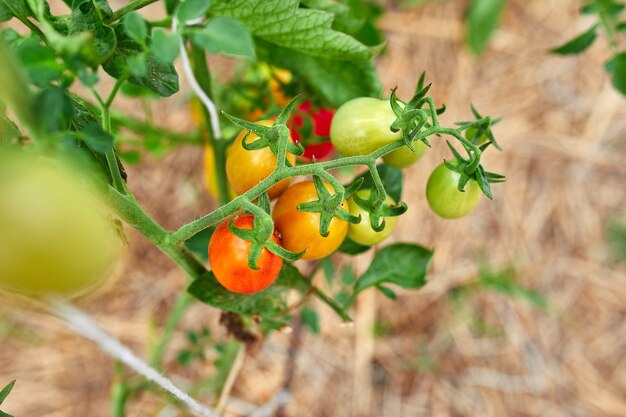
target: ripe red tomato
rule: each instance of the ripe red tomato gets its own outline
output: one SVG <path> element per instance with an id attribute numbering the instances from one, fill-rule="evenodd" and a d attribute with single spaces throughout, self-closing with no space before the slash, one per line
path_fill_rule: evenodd
<path id="1" fill-rule="evenodd" d="M 281 195 L 274 208 L 272 214 L 276 229 L 282 236 L 282 246 L 286 249 L 293 252 L 300 252 L 306 250 L 302 258 L 308 260 L 321 258 L 330 255 L 341 245 L 348 231 L 348 223 L 337 218 L 333 218 L 330 224 L 328 237 L 321 236 L 319 231 L 320 213 L 304 212 L 297 210 L 298 204 L 319 200 L 313 181 L 305 181 L 292 185 Z M 345 200 L 341 206 L 348 211 L 349 207 Z M 332 192 L 332 185 L 325 183 L 325 187 Z"/>
<path id="2" fill-rule="evenodd" d="M 229 182 L 235 192 L 240 195 L 257 185 L 261 181 L 266 178 L 274 171 L 278 159 L 268 147 L 256 150 L 246 150 L 242 144 L 243 139 L 249 132 L 244 130 L 238 136 L 234 141 L 228 153 L 226 160 L 226 171 Z M 281 181 L 268 190 L 269 198 L 277 197 L 290 185 L 291 179 L 286 179 Z M 263 120 L 255 123 L 265 126 L 272 126 L 274 121 L 268 120 Z M 295 166 L 296 156 L 287 152 L 287 160 Z M 248 137 L 247 142 L 251 143 L 258 140 L 258 136 L 252 133 Z M 290 140 L 293 140 L 290 135 Z"/>
<path id="3" fill-rule="evenodd" d="M 330 127 L 335 111 L 328 108 L 314 108 L 311 102 L 305 101 L 298 106 L 292 118 L 292 122 L 290 127 L 292 136 L 296 142 L 302 143 L 304 147 L 304 153 L 300 158 L 305 161 L 311 161 L 314 157 L 318 162 L 331 156 L 334 151 L 334 147 L 330 141 Z"/>
<path id="4" fill-rule="evenodd" d="M 219 283 L 229 291 L 242 294 L 249 294 L 256 293 L 270 286 L 278 277 L 283 261 L 281 257 L 270 252 L 266 249 L 263 250 L 257 262 L 258 270 L 251 269 L 248 265 L 248 258 L 251 242 L 236 236 L 229 230 L 229 224 L 231 219 L 227 219 L 218 226 L 210 239 L 208 253 L 212 270 Z M 254 218 L 252 215 L 245 214 L 234 217 L 234 225 L 239 228 L 252 230 Z M 276 232 L 272 238 L 275 243 L 281 244 Z"/>

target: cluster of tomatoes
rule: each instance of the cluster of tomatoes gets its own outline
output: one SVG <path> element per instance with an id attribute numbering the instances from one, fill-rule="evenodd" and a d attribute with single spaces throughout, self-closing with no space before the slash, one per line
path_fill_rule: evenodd
<path id="1" fill-rule="evenodd" d="M 372 190 L 362 189 L 342 203 L 343 209 L 363 220 L 356 225 L 335 217 L 331 220 L 328 235 L 322 236 L 320 232 L 320 213 L 299 210 L 297 206 L 320 199 L 314 182 L 310 180 L 291 184 L 291 179 L 284 179 L 268 189 L 269 199 L 277 199 L 272 211 L 275 230 L 274 241 L 290 252 L 303 252 L 302 259 L 313 260 L 325 257 L 336 251 L 347 236 L 356 243 L 369 246 L 379 243 L 388 237 L 397 225 L 397 217 L 384 217 L 385 227 L 377 232 L 371 225 L 369 211 L 357 202 L 369 199 Z M 326 109 L 313 113 L 313 132 L 320 137 L 330 136 L 332 144 L 321 143 L 325 148 L 316 148 L 309 158 L 317 160 L 332 152 L 332 146 L 343 156 L 367 155 L 383 146 L 402 139 L 402 132 L 392 132 L 390 127 L 396 118 L 389 101 L 370 98 L 359 98 L 350 101 L 339 108 L 335 114 Z M 258 269 L 254 270 L 247 265 L 251 242 L 237 236 L 228 228 L 231 220 L 237 228 L 252 229 L 253 215 L 244 214 L 232 219 L 228 219 L 218 226 L 209 243 L 209 259 L 216 279 L 228 290 L 239 293 L 255 293 L 268 287 L 278 277 L 283 259 L 265 248 L 257 263 Z M 244 149 L 243 141 L 249 144 L 260 138 L 253 133 L 242 131 L 232 144 L 226 159 L 226 173 L 230 185 L 236 194 L 243 194 L 269 176 L 276 168 L 277 158 L 269 147 L 252 150 Z M 457 188 L 460 174 L 442 164 L 435 169 L 428 182 L 426 194 L 431 208 L 439 215 L 446 218 L 462 217 L 470 212 L 478 203 L 482 192 L 477 183 L 471 179 L 462 193 Z M 395 167 L 403 168 L 417 161 L 428 147 L 419 141 L 414 144 L 414 151 L 404 146 L 384 156 L 384 163 Z M 300 139 L 298 129 L 304 126 L 304 119 L 296 117 L 290 138 L 292 142 Z M 295 166 L 297 156 L 287 153 L 287 161 Z M 305 103 L 299 110 L 311 115 L 309 104 Z M 270 120 L 261 120 L 258 124 L 269 127 L 274 123 Z M 394 206 L 395 202 L 388 196 L 385 205 Z M 329 184 L 324 184 L 330 193 L 334 192 Z"/>

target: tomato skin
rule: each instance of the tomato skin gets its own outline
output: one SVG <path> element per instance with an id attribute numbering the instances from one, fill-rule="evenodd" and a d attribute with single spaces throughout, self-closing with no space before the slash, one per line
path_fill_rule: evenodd
<path id="1" fill-rule="evenodd" d="M 370 218 L 370 214 L 356 203 L 352 197 L 347 200 L 350 213 L 356 216 L 360 215 L 362 219 L 359 224 L 349 224 L 348 232 L 347 236 L 356 243 L 367 246 L 371 246 L 381 242 L 391 235 L 397 226 L 398 220 L 398 216 L 385 217 L 385 227 L 382 231 L 378 232 L 371 227 Z M 371 190 L 366 189 L 357 191 L 357 195 L 362 199 L 367 200 L 371 194 Z M 384 203 L 391 206 L 396 202 L 388 195 Z"/>
<path id="2" fill-rule="evenodd" d="M 366 155 L 387 144 L 402 139 L 401 131 L 392 132 L 389 127 L 396 119 L 388 100 L 382 100 L 366 97 L 361 97 L 346 102 L 338 109 L 331 124 L 330 135 L 332 143 L 341 154 L 347 156 Z"/>
<path id="3" fill-rule="evenodd" d="M 107 218 L 108 212 L 101 196 L 97 194 L 93 185 L 83 180 L 85 172 L 76 170 L 59 161 L 30 155 L 5 155 L 0 160 L 0 286 L 10 290 L 34 296 L 49 294 L 65 296 L 75 296 L 93 288 L 102 282 L 111 270 L 119 254 L 120 240 L 111 221 Z M 1 148 L 0 153 L 7 151 Z"/>
<path id="4" fill-rule="evenodd" d="M 362 97 L 345 102 L 337 111 L 332 121 L 330 132 L 331 141 L 336 149 L 345 156 L 367 155 L 388 144 L 402 139 L 402 131 L 392 132 L 389 127 L 397 118 L 392 109 L 389 101 L 366 97 Z M 384 161 L 390 165 L 401 168 L 410 165 L 418 160 L 427 148 L 422 142 L 413 144 L 416 154 L 407 148 L 400 148 L 383 157 Z"/>
<path id="5" fill-rule="evenodd" d="M 314 159 L 317 161 L 323 161 L 331 158 L 335 149 L 329 139 L 331 123 L 336 110 L 329 108 L 315 108 L 310 101 L 305 101 L 299 104 L 291 119 L 290 126 L 291 134 L 296 142 L 302 143 L 304 150 L 304 154 L 298 157 L 305 162 L 310 162 Z"/>
<path id="6" fill-rule="evenodd" d="M 333 218 L 330 223 L 328 237 L 321 236 L 319 231 L 320 219 L 320 213 L 302 212 L 297 210 L 297 204 L 319 200 L 313 181 L 304 181 L 291 186 L 281 195 L 274 208 L 272 214 L 276 229 L 282 236 L 282 246 L 286 249 L 293 252 L 306 251 L 301 259 L 309 260 L 322 258 L 331 254 L 340 246 L 348 231 L 348 223 L 337 218 Z M 348 203 L 344 200 L 342 207 L 348 211 Z M 325 187 L 332 192 L 332 185 L 325 183 Z"/>
<path id="7" fill-rule="evenodd" d="M 326 142 L 315 143 L 304 147 L 304 154 L 300 158 L 306 161 L 311 161 L 314 159 L 317 161 L 323 161 L 333 154 L 334 148 L 331 142 L 328 141 Z"/>
<path id="8" fill-rule="evenodd" d="M 398 168 L 403 168 L 411 165 L 419 160 L 424 154 L 429 147 L 420 141 L 415 141 L 412 143 L 415 153 L 407 147 L 403 147 L 393 151 L 390 153 L 383 156 L 383 161 L 388 165 Z"/>
<path id="9" fill-rule="evenodd" d="M 471 178 L 466 185 L 464 192 L 460 192 L 457 188 L 460 174 L 449 169 L 444 164 L 440 164 L 433 172 L 429 178 L 426 190 L 426 195 L 429 205 L 434 212 L 441 217 L 449 219 L 460 218 L 470 213 L 478 204 L 481 198 L 482 193 L 477 182 Z"/>
<path id="10" fill-rule="evenodd" d="M 251 245 L 249 241 L 239 238 L 230 231 L 229 226 L 231 219 L 227 219 L 218 226 L 210 239 L 208 253 L 212 270 L 219 283 L 229 291 L 241 294 L 250 294 L 259 292 L 270 286 L 278 277 L 283 262 L 282 258 L 264 248 L 257 262 L 258 270 L 251 269 L 248 265 L 248 256 Z M 234 225 L 243 229 L 252 229 L 254 219 L 252 215 L 245 214 L 234 217 Z M 276 232 L 272 238 L 275 243 L 281 244 Z"/>
<path id="11" fill-rule="evenodd" d="M 269 176 L 274 170 L 277 162 L 277 158 L 268 147 L 256 150 L 247 151 L 242 144 L 243 139 L 249 132 L 244 130 L 237 136 L 228 152 L 226 159 L 226 171 L 229 182 L 235 192 L 239 195 L 244 193 L 255 186 L 261 181 Z M 268 192 L 270 199 L 278 197 L 289 185 L 292 179 L 285 179 L 271 187 Z M 295 165 L 296 156 L 287 152 L 287 160 L 293 165 Z M 246 142 L 251 143 L 259 139 L 254 133 L 250 133 Z M 272 126 L 274 121 L 268 120 L 263 120 L 256 123 L 265 126 Z"/>

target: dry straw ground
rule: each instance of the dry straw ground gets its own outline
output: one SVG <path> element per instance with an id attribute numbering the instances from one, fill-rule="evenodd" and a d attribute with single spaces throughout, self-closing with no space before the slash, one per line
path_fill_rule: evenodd
<path id="1" fill-rule="evenodd" d="M 406 171 L 405 198 L 410 207 L 393 239 L 414 241 L 437 249 L 427 287 L 417 292 L 401 292 L 396 304 L 382 299 L 379 294 L 367 293 L 354 309 L 355 327 L 343 327 L 322 305 L 322 334 L 318 337 L 305 334 L 294 363 L 293 397 L 283 416 L 626 416 L 626 265 L 609 262 L 604 230 L 607 220 L 624 214 L 626 206 L 626 100 L 614 93 L 601 68 L 608 51 L 601 41 L 582 57 L 562 58 L 546 55 L 546 49 L 570 38 L 591 23 L 577 16 L 578 0 L 510 0 L 503 24 L 487 53 L 479 59 L 470 56 L 462 42 L 463 2 L 450 0 L 412 10 L 395 8 L 380 21 L 388 42 L 388 50 L 378 65 L 387 89 L 397 84 L 404 97 L 410 93 L 420 72 L 427 69 L 437 101 L 448 104 L 447 122 L 468 118 L 470 101 L 483 112 L 504 117 L 495 130 L 505 152 L 493 152 L 484 159 L 490 169 L 507 174 L 509 182 L 495 188 L 495 201 L 482 203 L 477 211 L 463 220 L 443 221 L 428 211 L 423 192 L 429 171 L 447 155 L 444 146 L 438 145 L 420 163 Z M 108 415 L 113 362 L 88 342 L 69 332 L 54 318 L 3 307 L 0 331 L 0 381 L 19 380 L 5 408 L 19 417 L 99 417 Z M 118 282 L 98 297 L 80 303 L 100 324 L 143 355 L 154 322 L 161 322 L 176 293 L 185 287 L 185 276 L 141 237 L 129 230 L 132 252 Z M 158 162 L 150 161 L 130 172 L 130 185 L 152 214 L 170 228 L 208 211 L 213 203 L 204 195 L 201 179 L 201 154 L 197 148 L 182 148 Z M 246 357 L 234 387 L 227 415 L 244 415 L 251 405 L 268 403 L 282 389 L 291 336 L 279 333 L 266 340 L 260 352 Z M 535 289 L 549 300 L 548 309 L 537 309 L 526 301 L 484 291 L 473 292 L 457 304 L 450 301 L 449 289 L 476 280 L 478 259 L 484 259 L 496 269 L 514 267 L 521 284 Z M 153 110 L 161 123 L 176 129 L 191 128 L 184 93 Z M 210 361 L 187 370 L 175 365 L 173 352 L 183 343 L 182 332 L 176 337 L 167 372 L 179 382 L 209 376 L 213 371 Z M 198 303 L 187 314 L 182 328 L 212 325 L 218 338 L 224 337 L 215 311 Z M 165 416 L 161 400 L 149 392 L 133 402 L 128 416 Z M 367 255 L 352 261 L 358 270 L 368 263 Z"/>

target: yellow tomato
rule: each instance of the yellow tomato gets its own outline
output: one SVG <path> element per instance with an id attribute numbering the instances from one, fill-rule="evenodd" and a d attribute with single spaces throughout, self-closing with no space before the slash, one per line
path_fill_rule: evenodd
<path id="1" fill-rule="evenodd" d="M 244 129 L 234 141 L 227 154 L 226 163 L 226 171 L 229 182 L 235 192 L 240 195 L 257 185 L 261 181 L 268 177 L 274 170 L 278 159 L 268 147 L 256 150 L 246 150 L 242 144 L 243 138 L 249 133 Z M 270 198 L 278 197 L 290 184 L 291 179 L 285 179 L 271 187 L 268 192 Z M 252 143 L 260 138 L 251 132 L 247 139 L 247 143 Z M 287 152 L 287 160 L 295 166 L 296 156 Z M 274 121 L 268 120 L 263 120 L 256 123 L 265 126 L 272 126 Z M 290 135 L 289 139 L 294 142 Z"/>
<path id="2" fill-rule="evenodd" d="M 0 284 L 5 288 L 32 295 L 45 294 L 72 295 L 92 287 L 103 279 L 111 269 L 119 251 L 120 241 L 101 199 L 84 179 L 84 172 L 77 172 L 56 161 L 28 155 L 8 154 L 0 158 Z"/>

